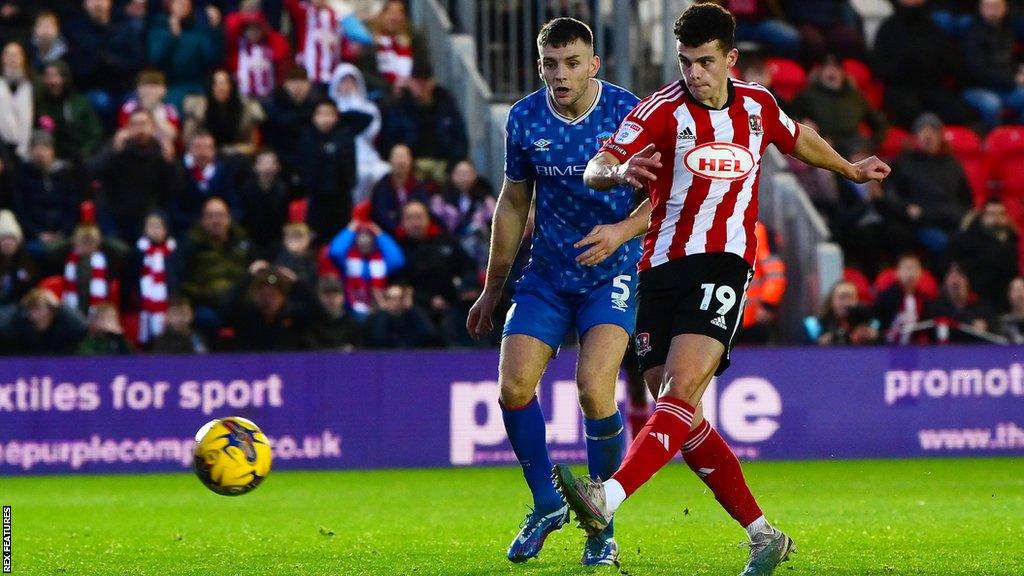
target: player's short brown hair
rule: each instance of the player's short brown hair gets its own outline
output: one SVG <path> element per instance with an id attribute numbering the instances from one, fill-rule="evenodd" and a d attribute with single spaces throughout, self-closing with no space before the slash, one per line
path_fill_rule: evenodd
<path id="1" fill-rule="evenodd" d="M 591 47 L 595 44 L 593 34 L 589 26 L 581 21 L 570 17 L 559 17 L 551 20 L 544 24 L 537 36 L 538 52 L 543 46 L 563 47 L 577 40 Z"/>
<path id="2" fill-rule="evenodd" d="M 683 12 L 674 24 L 674 33 L 678 41 L 683 45 L 689 47 L 697 47 L 715 40 L 719 41 L 723 51 L 729 51 L 735 47 L 735 34 L 736 20 L 728 10 L 717 4 L 708 2 L 694 4 Z"/>

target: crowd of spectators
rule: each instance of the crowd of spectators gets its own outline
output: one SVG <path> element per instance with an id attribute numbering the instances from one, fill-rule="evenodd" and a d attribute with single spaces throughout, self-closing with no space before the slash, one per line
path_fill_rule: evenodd
<path id="1" fill-rule="evenodd" d="M 462 326 L 485 267 L 496 192 L 467 158 L 470 148 L 459 104 L 433 77 L 431 57 L 402 0 L 0 0 L 0 351 L 11 354 L 101 354 L 495 345 L 468 340 Z M 807 342 L 822 344 L 897 343 L 1001 339 L 1024 343 L 1024 279 L 1020 278 L 1017 224 L 1024 190 L 994 185 L 967 165 L 951 143 L 951 134 L 970 133 L 978 141 L 1024 119 L 1024 3 L 1008 0 L 891 0 L 894 10 L 871 39 L 850 0 L 719 0 L 736 14 L 742 53 L 737 76 L 769 86 L 792 117 L 813 126 L 850 160 L 879 153 L 895 168 L 886 183 L 855 184 L 793 162 L 792 167 L 844 251 L 847 269 L 819 312 L 806 319 Z M 752 345 L 776 341 L 786 271 L 770 230 L 758 229 L 763 244 L 738 340 Z M 556 1 L 543 4 L 551 13 L 586 16 L 597 3 Z"/>
<path id="2" fill-rule="evenodd" d="M 480 285 L 495 204 L 494 192 L 469 159 L 465 121 L 452 95 L 434 81 L 430 53 L 400 0 L 0 0 L 0 354 L 67 354 L 188 353 L 223 350 L 297 350 L 474 345 L 459 329 Z"/>

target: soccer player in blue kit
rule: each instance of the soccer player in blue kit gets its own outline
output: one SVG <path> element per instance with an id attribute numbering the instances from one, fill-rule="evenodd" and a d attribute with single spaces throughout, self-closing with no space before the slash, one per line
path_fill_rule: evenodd
<path id="1" fill-rule="evenodd" d="M 467 329 L 476 339 L 493 329 L 492 316 L 523 236 L 532 200 L 535 204 L 535 225 L 530 262 L 519 279 L 504 326 L 499 365 L 500 402 L 506 431 L 535 502 L 508 550 L 508 559 L 518 563 L 538 555 L 548 535 L 568 523 L 568 509 L 553 486 L 545 436 L 545 418 L 535 395 L 542 373 L 569 331 L 575 328 L 581 340 L 577 369 L 579 401 L 584 415 L 589 471 L 593 477 L 607 478 L 618 468 L 625 446 L 624 425 L 613 396 L 619 367 L 635 325 L 634 298 L 640 247 L 634 231 L 645 228 L 650 215 L 649 200 L 637 205 L 635 190 L 627 184 L 608 193 L 588 189 L 582 178 L 587 163 L 639 100 L 627 90 L 594 78 L 600 67 L 590 28 L 574 18 L 557 18 L 545 24 L 538 35 L 538 71 L 546 87 L 523 98 L 512 107 L 507 123 L 505 177 L 496 209 L 484 291 L 468 313 Z M 617 565 L 618 550 L 611 523 L 604 531 L 587 539 L 582 556 L 583 565 Z"/>

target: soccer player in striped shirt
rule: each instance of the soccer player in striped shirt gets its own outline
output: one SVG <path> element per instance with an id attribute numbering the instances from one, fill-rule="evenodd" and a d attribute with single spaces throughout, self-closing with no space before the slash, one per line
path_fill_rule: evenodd
<path id="1" fill-rule="evenodd" d="M 521 562 L 538 555 L 548 534 L 568 522 L 568 510 L 552 484 L 545 435 L 545 419 L 535 394 L 541 375 L 570 330 L 578 332 L 581 343 L 577 372 L 580 405 L 584 413 L 588 461 L 592 475 L 607 479 L 618 466 L 625 446 L 623 423 L 614 399 L 618 369 L 636 322 L 633 303 L 639 242 L 630 240 L 649 220 L 649 201 L 636 206 L 635 190 L 623 183 L 601 192 L 589 189 L 582 181 L 587 162 L 601 147 L 639 100 L 623 88 L 595 79 L 601 61 L 594 53 L 592 32 L 585 24 L 570 18 L 558 18 L 544 25 L 538 36 L 538 71 L 546 86 L 512 105 L 507 124 L 505 178 L 496 208 L 484 291 L 469 313 L 467 328 L 476 339 L 492 330 L 491 317 L 522 239 L 532 201 L 537 205 L 530 262 L 519 281 L 504 325 L 499 366 L 500 402 L 506 430 L 535 502 L 508 550 L 509 561 Z M 584 565 L 611 565 L 617 563 L 618 549 L 609 524 L 588 537 L 582 559 Z"/>
<path id="2" fill-rule="evenodd" d="M 622 123 L 611 141 L 589 162 L 583 179 L 592 189 L 606 189 L 626 183 L 647 188 L 652 209 L 639 264 L 638 313 L 635 340 L 645 381 L 658 399 L 656 410 L 630 447 L 620 468 L 604 483 L 588 478 L 576 478 L 565 464 L 554 467 L 555 482 L 589 534 L 602 530 L 622 503 L 681 451 L 687 464 L 701 477 L 727 512 L 748 531 L 752 549 L 743 576 L 770 575 L 794 548 L 792 540 L 767 522 L 745 482 L 737 459 L 720 435 L 703 420 L 699 402 L 712 377 L 728 369 L 731 344 L 738 324 L 755 257 L 758 185 L 761 158 L 769 143 L 808 164 L 825 168 L 854 181 L 882 180 L 891 169 L 874 156 L 852 165 L 832 149 L 813 129 L 791 121 L 764 87 L 730 79 L 728 73 L 738 58 L 734 37 L 735 19 L 717 4 L 701 3 L 689 7 L 674 24 L 682 79 L 667 86 L 641 102 Z"/>

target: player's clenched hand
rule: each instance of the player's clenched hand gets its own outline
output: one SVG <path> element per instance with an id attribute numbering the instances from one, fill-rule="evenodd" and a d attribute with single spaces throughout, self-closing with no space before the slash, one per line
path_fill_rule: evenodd
<path id="1" fill-rule="evenodd" d="M 647 181 L 654 181 L 658 179 L 654 171 L 661 168 L 661 153 L 656 150 L 654 144 L 650 144 L 628 159 L 626 163 L 619 165 L 616 170 L 616 177 L 621 183 L 631 185 L 637 188 L 642 188 Z"/>
<path id="2" fill-rule="evenodd" d="M 469 334 L 474 340 L 478 340 L 490 332 L 493 328 L 493 323 L 492 318 L 493 312 L 500 298 L 500 292 L 494 293 L 485 290 L 479 297 L 469 310 L 466 327 Z"/>
<path id="3" fill-rule="evenodd" d="M 593 266 L 599 264 L 611 255 L 628 239 L 623 232 L 621 227 L 615 224 L 597 225 L 582 239 L 574 244 L 574 248 L 578 249 L 589 246 L 590 247 L 575 258 L 578 263 L 585 266 Z"/>
<path id="4" fill-rule="evenodd" d="M 875 156 L 872 156 L 859 161 L 853 165 L 855 170 L 854 176 L 849 179 L 859 183 L 864 183 L 872 180 L 881 181 L 890 174 L 891 168 L 884 162 Z"/>

